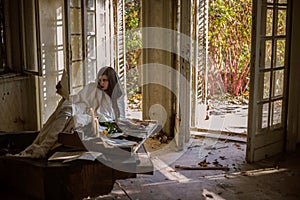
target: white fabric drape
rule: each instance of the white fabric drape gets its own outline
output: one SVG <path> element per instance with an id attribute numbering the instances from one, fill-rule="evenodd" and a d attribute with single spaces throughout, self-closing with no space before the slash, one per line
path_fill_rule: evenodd
<path id="1" fill-rule="evenodd" d="M 29 157 L 36 158 L 45 157 L 49 150 L 57 146 L 58 134 L 63 131 L 67 131 L 88 125 L 92 120 L 90 108 L 93 108 L 96 117 L 98 117 L 99 121 L 112 121 L 116 120 L 116 118 L 111 99 L 108 95 L 97 87 L 97 83 L 93 82 L 84 87 L 77 95 L 70 96 L 67 100 L 62 99 L 59 103 L 54 113 L 52 114 L 43 127 L 34 142 L 22 152 L 18 155 L 25 157 Z M 121 96 L 117 101 L 117 103 L 120 114 L 119 118 L 125 118 L 125 107 L 124 96 Z"/>

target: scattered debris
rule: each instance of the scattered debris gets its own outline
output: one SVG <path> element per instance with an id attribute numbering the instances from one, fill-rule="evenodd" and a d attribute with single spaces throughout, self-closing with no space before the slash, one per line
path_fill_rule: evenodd
<path id="1" fill-rule="evenodd" d="M 215 147 L 213 146 L 208 146 L 203 149 L 207 150 L 215 150 Z"/>
<path id="2" fill-rule="evenodd" d="M 190 146 L 186 148 L 188 149 L 193 149 L 191 148 L 201 147 L 203 145 L 193 145 L 195 146 Z"/>
<path id="3" fill-rule="evenodd" d="M 216 158 L 213 163 L 215 166 L 222 166 Z"/>
<path id="4" fill-rule="evenodd" d="M 234 145 L 238 148 L 236 149 L 241 149 L 241 145 L 238 143 L 234 143 Z"/>
<path id="5" fill-rule="evenodd" d="M 205 196 L 209 198 L 213 198 L 214 197 L 210 194 L 205 194 Z"/>
<path id="6" fill-rule="evenodd" d="M 230 169 L 227 167 L 220 166 L 208 167 L 203 167 L 199 166 L 201 167 L 195 166 L 187 166 L 175 165 L 175 169 L 176 168 L 184 170 L 222 170 L 227 171 Z"/>
<path id="7" fill-rule="evenodd" d="M 204 160 L 197 164 L 200 165 L 202 167 L 207 167 L 210 163 L 205 160 L 207 159 L 204 159 Z"/>
<path id="8" fill-rule="evenodd" d="M 209 115 L 207 114 L 205 118 L 205 120 L 209 120 Z"/>
<path id="9" fill-rule="evenodd" d="M 165 135 L 163 135 L 160 139 L 161 143 L 167 143 L 168 141 L 168 137 Z"/>
<path id="10" fill-rule="evenodd" d="M 240 144 L 236 143 L 233 144 L 237 147 L 240 147 Z"/>
<path id="11" fill-rule="evenodd" d="M 216 148 L 217 149 L 229 148 L 227 147 L 229 146 L 224 146 Z"/>
<path id="12" fill-rule="evenodd" d="M 209 120 L 209 109 L 210 109 L 209 105 L 207 105 L 206 112 L 205 120 Z"/>
<path id="13" fill-rule="evenodd" d="M 225 160 L 227 158 L 224 156 L 219 156 L 220 159 Z"/>
<path id="14" fill-rule="evenodd" d="M 216 150 L 226 148 L 228 148 L 228 146 L 217 147 L 213 146 L 208 146 L 204 148 L 207 150 Z"/>
<path id="15" fill-rule="evenodd" d="M 159 132 L 158 132 L 152 135 L 151 138 L 155 140 L 157 140 L 161 143 L 167 143 L 174 138 L 170 137 L 168 137 L 165 132 L 161 132 L 163 131 Z"/>

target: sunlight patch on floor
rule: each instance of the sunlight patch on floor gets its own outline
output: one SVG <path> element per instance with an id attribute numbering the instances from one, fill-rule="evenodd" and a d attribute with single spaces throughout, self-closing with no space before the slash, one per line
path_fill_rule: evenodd
<path id="1" fill-rule="evenodd" d="M 152 161 L 154 165 L 155 169 L 156 169 L 161 173 L 167 178 L 170 180 L 177 181 L 182 183 L 183 182 L 189 182 L 190 180 L 190 179 L 183 175 L 177 172 L 172 168 L 164 162 L 158 158 L 156 157 L 157 158 L 153 158 Z"/>

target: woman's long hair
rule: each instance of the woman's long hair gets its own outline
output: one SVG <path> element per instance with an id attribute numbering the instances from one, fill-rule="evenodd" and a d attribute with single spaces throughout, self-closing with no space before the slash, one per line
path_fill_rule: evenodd
<path id="1" fill-rule="evenodd" d="M 97 78 L 98 86 L 100 86 L 99 79 L 102 75 L 106 75 L 108 78 L 108 83 L 109 81 L 108 88 L 103 92 L 107 93 L 110 98 L 111 98 L 113 107 L 116 117 L 118 117 L 120 116 L 120 112 L 117 104 L 117 100 L 124 94 L 120 83 L 119 78 L 116 72 L 112 67 L 106 66 L 100 69 L 97 75 Z"/>

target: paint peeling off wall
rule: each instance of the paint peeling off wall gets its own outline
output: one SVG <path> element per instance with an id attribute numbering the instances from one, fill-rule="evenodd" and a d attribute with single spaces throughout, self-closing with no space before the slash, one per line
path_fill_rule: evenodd
<path id="1" fill-rule="evenodd" d="M 34 79 L 30 77 L 19 76 L 15 74 L 13 74 L 8 77 L 0 77 L 0 131 L 1 132 L 26 131 L 37 130 L 36 104 L 34 91 Z"/>

